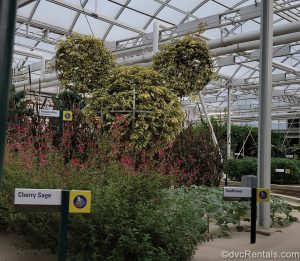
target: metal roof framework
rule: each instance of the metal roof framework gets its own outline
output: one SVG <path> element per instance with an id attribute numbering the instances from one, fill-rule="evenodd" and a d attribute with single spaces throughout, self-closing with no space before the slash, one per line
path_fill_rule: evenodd
<path id="1" fill-rule="evenodd" d="M 19 90 L 27 86 L 29 70 L 35 79 L 43 82 L 43 93 L 59 91 L 57 80 L 53 72 L 47 68 L 47 60 L 54 58 L 56 42 L 73 32 L 97 36 L 105 42 L 107 47 L 115 53 L 119 63 L 149 63 L 153 54 L 154 23 L 163 25 L 159 35 L 159 44 L 163 44 L 173 39 L 196 31 L 200 22 L 205 24 L 204 37 L 208 40 L 208 44 L 214 55 L 218 80 L 209 84 L 203 91 L 206 105 L 210 115 L 222 115 L 226 118 L 227 102 L 227 89 L 231 89 L 232 97 L 231 120 L 240 122 L 257 120 L 258 104 L 260 12 L 260 1 L 256 0 L 107 0 L 19 0 L 16 31 L 14 63 L 14 81 Z M 300 32 L 300 0 L 275 0 L 274 13 L 273 81 L 272 114 L 274 119 L 282 119 L 299 117 L 300 101 L 299 83 L 300 77 Z M 185 98 L 183 103 L 195 120 L 200 117 L 197 104 L 200 102 Z M 41 77 L 41 59 L 42 55 L 46 60 L 46 70 Z M 33 85 L 29 88 L 37 89 L 37 85 Z"/>

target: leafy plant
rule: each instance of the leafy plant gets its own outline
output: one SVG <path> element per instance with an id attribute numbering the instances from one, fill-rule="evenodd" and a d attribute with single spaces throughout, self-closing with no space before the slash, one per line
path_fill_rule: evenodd
<path id="1" fill-rule="evenodd" d="M 166 88 L 162 86 L 162 78 L 160 74 L 150 68 L 138 66 L 123 66 L 114 70 L 108 82 L 107 91 L 103 92 L 99 91 L 93 92 L 93 96 L 89 101 L 85 111 L 87 116 L 92 119 L 101 117 L 101 121 L 105 130 L 107 131 L 120 142 L 126 142 L 130 143 L 135 151 L 163 148 L 167 145 L 173 142 L 177 134 L 181 131 L 183 119 L 183 113 L 178 98 Z"/>
<path id="2" fill-rule="evenodd" d="M 182 131 L 170 148 L 166 149 L 165 152 L 164 160 L 161 159 L 160 164 L 163 172 L 174 176 L 177 184 L 190 186 L 191 185 L 205 185 L 213 187 L 218 187 L 222 176 L 222 164 L 220 155 L 218 150 L 213 143 L 210 133 L 207 129 L 204 131 L 199 131 L 191 125 Z"/>
<path id="3" fill-rule="evenodd" d="M 182 38 L 174 40 L 170 43 L 162 46 L 160 51 L 153 58 L 153 68 L 161 73 L 164 77 L 166 86 L 180 97 L 187 96 L 198 92 L 204 88 L 209 81 L 213 78 L 214 74 L 213 70 L 214 66 L 205 40 L 201 36 L 189 35 Z"/>
<path id="4" fill-rule="evenodd" d="M 106 80 L 112 70 L 115 66 L 114 58 L 110 51 L 105 48 L 104 44 L 101 40 L 91 36 L 76 34 L 72 34 L 65 39 L 60 41 L 57 46 L 55 61 L 55 69 L 56 69 L 58 78 L 62 86 L 76 92 L 86 93 L 94 90 L 101 89 L 105 87 Z"/>
<path id="5" fill-rule="evenodd" d="M 290 215 L 293 209 L 293 207 L 292 206 L 284 203 L 283 200 L 278 197 L 272 196 L 271 209 L 271 214 L 272 226 L 277 226 L 275 225 L 284 226 L 291 224 L 289 223 L 297 220 L 298 219 Z M 285 217 L 281 215 L 282 214 L 286 215 L 285 216 Z"/>
<path id="6" fill-rule="evenodd" d="M 15 87 L 12 85 L 10 89 L 9 102 L 9 117 L 8 121 L 13 124 L 15 124 L 19 123 L 20 124 L 24 122 L 25 116 L 29 115 L 33 112 L 28 108 L 27 107 L 27 103 L 25 100 L 25 93 L 24 91 L 16 92 Z"/>
<path id="7" fill-rule="evenodd" d="M 82 109 L 85 105 L 85 99 L 79 94 L 69 89 L 65 89 L 59 93 L 55 96 L 52 97 L 52 100 L 54 104 L 54 108 L 57 109 L 69 110 Z"/>

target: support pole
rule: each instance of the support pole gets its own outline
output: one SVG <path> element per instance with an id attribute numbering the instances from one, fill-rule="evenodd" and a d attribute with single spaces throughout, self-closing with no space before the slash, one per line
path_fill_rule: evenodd
<path id="1" fill-rule="evenodd" d="M 227 102 L 228 102 L 227 106 L 228 110 L 227 115 L 227 159 L 230 159 L 231 157 L 231 89 L 229 85 L 228 87 L 228 95 Z M 225 174 L 225 186 L 229 185 L 228 184 L 228 176 L 229 175 Z"/>
<path id="2" fill-rule="evenodd" d="M 0 179 L 1 179 L 3 171 L 4 150 L 5 146 L 6 131 L 8 118 L 8 101 L 9 91 L 11 80 L 11 71 L 13 50 L 16 16 L 17 0 L 1 0 L 0 3 L 0 69 L 0 132 Z"/>
<path id="3" fill-rule="evenodd" d="M 228 97 L 227 102 L 228 102 L 227 106 L 228 110 L 227 121 L 227 159 L 230 159 L 231 157 L 231 89 L 228 85 Z"/>
<path id="4" fill-rule="evenodd" d="M 63 133 L 63 110 L 61 107 L 59 117 L 59 139 L 60 145 L 61 145 Z"/>
<path id="5" fill-rule="evenodd" d="M 256 229 L 257 211 L 257 197 L 256 188 L 252 188 L 251 203 L 251 228 L 250 243 L 252 244 L 256 243 Z"/>
<path id="6" fill-rule="evenodd" d="M 62 192 L 61 207 L 61 211 L 60 224 L 59 233 L 58 252 L 58 261 L 64 261 L 66 260 L 67 246 L 67 240 L 68 224 L 69 204 L 69 195 L 70 191 L 64 190 Z"/>
<path id="7" fill-rule="evenodd" d="M 218 144 L 216 136 L 212 125 L 208 114 L 207 111 L 203 96 L 201 92 L 200 91 L 199 96 L 200 102 L 204 113 L 210 130 L 212 137 L 213 142 L 216 148 L 217 146 L 218 148 Z M 220 154 L 221 156 L 221 153 Z"/>
<path id="8" fill-rule="evenodd" d="M 214 146 L 217 148 L 220 156 L 220 160 L 222 165 L 224 164 L 224 162 L 221 150 L 218 144 L 218 143 L 213 127 L 211 123 L 210 118 L 207 112 L 206 105 L 204 101 L 204 100 L 203 96 L 201 92 L 199 92 L 199 99 L 201 103 L 202 108 L 206 118 L 209 128 L 211 133 Z M 227 187 L 227 174 L 225 180 L 225 184 Z M 224 171 L 221 172 L 222 176 L 224 176 Z"/>
<path id="9" fill-rule="evenodd" d="M 258 163 L 258 184 L 260 188 L 270 188 L 271 177 L 270 163 L 271 165 L 271 114 L 272 80 L 272 64 L 273 28 L 273 10 L 274 0 L 262 0 L 261 27 L 261 34 L 260 65 L 260 71 L 259 108 L 259 140 Z M 259 207 L 259 224 L 265 228 L 270 228 L 270 202 L 265 203 L 261 203 Z"/>

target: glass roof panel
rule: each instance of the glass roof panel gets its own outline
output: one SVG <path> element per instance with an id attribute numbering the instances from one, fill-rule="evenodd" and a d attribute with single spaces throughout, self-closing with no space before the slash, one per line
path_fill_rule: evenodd
<path id="1" fill-rule="evenodd" d="M 34 45 L 36 42 L 37 41 L 33 40 L 19 36 L 15 36 L 15 43 L 20 43 L 30 46 L 34 46 Z"/>
<path id="2" fill-rule="evenodd" d="M 77 12 L 68 9 L 46 1 L 41 1 L 33 17 L 34 20 L 36 20 L 49 24 L 63 28 L 68 29 L 71 25 L 77 13 Z"/>
<path id="3" fill-rule="evenodd" d="M 219 3 L 227 6 L 230 7 L 234 6 L 240 2 L 242 1 L 240 0 L 225 0 L 227 1 L 221 0 L 214 0 Z"/>
<path id="4" fill-rule="evenodd" d="M 156 19 L 153 19 L 151 23 L 150 23 L 146 29 L 147 32 L 153 32 L 153 24 L 156 20 L 157 21 L 161 24 L 162 24 L 168 28 L 168 27 L 172 27 L 172 24 L 168 23 L 165 23 L 160 21 Z"/>
<path id="5" fill-rule="evenodd" d="M 95 0 L 89 0 L 85 8 L 86 8 L 91 11 L 97 11 L 96 13 L 107 16 L 113 18 L 114 18 L 122 7 L 107 0 L 102 0 L 100 1 L 98 0 L 97 5 L 95 5 Z M 117 2 L 123 4 L 127 1 L 122 1 L 118 0 Z"/>
<path id="6" fill-rule="evenodd" d="M 129 2 L 129 7 L 131 7 L 142 12 L 146 13 L 150 15 L 154 15 L 154 14 L 161 5 L 162 4 L 152 1 L 148 1 L 146 5 L 145 2 L 140 0 L 131 0 L 130 4 Z"/>
<path id="7" fill-rule="evenodd" d="M 216 14 L 221 13 L 227 10 L 228 9 L 224 7 L 219 4 L 215 3 L 216 2 L 209 1 L 199 8 L 194 14 L 196 16 L 200 18 L 201 18 Z"/>
<path id="8" fill-rule="evenodd" d="M 113 26 L 111 30 L 106 39 L 106 41 L 116 41 L 132 37 L 137 36 L 138 34 L 134 32 L 128 30 L 115 26 Z"/>
<path id="9" fill-rule="evenodd" d="M 93 34 L 98 37 L 102 38 L 109 26 L 109 24 L 107 23 L 91 17 L 86 16 L 83 14 L 81 14 L 78 19 L 73 29 L 74 32 L 91 35 Z"/>
<path id="10" fill-rule="evenodd" d="M 246 21 L 246 22 L 242 24 L 243 25 L 239 27 L 235 30 L 233 31 L 237 34 L 242 34 L 246 32 L 258 30 L 260 29 L 260 24 L 256 22 L 249 20 L 251 21 Z"/>
<path id="11" fill-rule="evenodd" d="M 203 35 L 206 37 L 210 38 L 208 39 L 212 39 L 219 38 L 221 35 L 220 30 L 216 28 L 214 29 L 212 29 L 204 31 Z"/>
<path id="12" fill-rule="evenodd" d="M 193 9 L 202 2 L 205 0 L 188 0 L 184 1 L 180 0 L 171 0 L 170 5 L 180 9 L 187 12 L 191 11 Z"/>
<path id="13" fill-rule="evenodd" d="M 135 27 L 142 29 L 146 23 L 149 19 L 149 17 L 131 10 L 127 9 L 125 9 L 122 13 L 118 19 L 118 21 L 120 21 L 132 26 Z M 136 22 L 139 21 L 138 23 Z"/>
<path id="14" fill-rule="evenodd" d="M 36 46 L 39 48 L 54 52 L 55 50 L 55 45 L 45 43 L 41 42 Z"/>
<path id="15" fill-rule="evenodd" d="M 64 33 L 69 31 L 75 17 L 79 16 L 73 30 L 80 33 L 89 35 L 94 34 L 102 39 L 107 34 L 106 41 L 120 41 L 118 47 L 132 46 L 134 41 L 127 41 L 126 38 L 135 37 L 137 33 L 127 30 L 92 17 L 83 15 L 64 7 L 49 2 L 45 0 L 36 1 L 18 10 L 19 20 L 17 27 L 18 31 L 15 41 L 18 48 L 43 52 L 49 57 L 53 56 L 55 49 L 55 41 L 62 38 Z M 153 21 L 157 20 L 168 27 L 192 20 L 222 13 L 235 6 L 238 8 L 251 5 L 261 1 L 250 0 L 246 1 L 239 0 L 142 0 L 63 0 L 68 3 L 80 7 L 83 3 L 85 9 L 110 18 L 140 29 L 144 28 L 148 23 L 147 32 L 153 32 Z M 257 57 L 241 52 L 237 54 L 230 54 L 222 56 L 230 62 L 230 55 L 235 55 L 235 60 L 238 64 L 220 67 L 216 67 L 216 72 L 221 76 L 219 80 L 208 85 L 205 89 L 214 97 L 218 97 L 218 102 L 210 102 L 210 108 L 215 111 L 221 106 L 221 110 L 227 106 L 226 99 L 227 92 L 222 86 L 230 79 L 245 79 L 254 84 L 259 81 L 258 62 Z M 260 29 L 260 17 L 242 22 L 237 22 L 241 17 L 235 13 L 225 17 L 235 23 L 205 31 L 203 35 L 211 39 L 220 38 L 222 29 L 225 37 L 229 35 L 240 35 L 251 31 Z M 274 21 L 278 24 L 286 24 L 300 20 L 299 9 L 294 8 L 274 15 Z M 295 41 L 291 50 L 292 55 L 288 59 L 284 56 L 273 59 L 286 65 L 300 69 L 300 55 L 296 53 L 300 48 Z M 235 95 L 239 95 L 242 100 L 234 103 L 235 108 L 240 109 L 238 104 L 241 104 L 241 111 L 248 113 L 242 103 L 257 104 L 255 93 L 251 91 L 236 92 L 238 86 L 233 86 Z M 40 3 L 32 19 L 41 24 L 36 26 L 32 25 L 28 28 L 20 23 L 22 17 L 29 18 L 36 3 Z M 29 58 L 24 62 L 25 56 L 14 55 L 14 66 L 35 63 L 40 59 Z M 299 4 L 300 0 L 276 0 L 275 4 L 277 9 Z M 278 90 L 288 90 L 288 94 L 299 95 L 299 84 L 290 85 L 287 84 L 283 86 L 278 86 Z M 274 66 L 273 73 L 287 73 L 287 79 L 297 80 L 298 76 L 284 68 L 279 69 Z M 58 27 L 51 30 L 47 38 L 42 42 L 37 42 L 37 39 L 44 37 L 47 28 L 53 27 Z M 135 48 L 130 51 L 129 55 L 140 55 L 142 51 L 137 49 L 137 54 Z M 273 104 L 287 104 L 276 97 Z M 171 35 L 169 30 L 162 38 L 166 39 Z M 152 16 L 160 10 L 156 18 Z M 126 55 L 126 48 L 121 51 Z M 242 101 L 248 98 L 249 102 Z"/>
<path id="16" fill-rule="evenodd" d="M 33 2 L 29 4 L 24 6 L 24 7 L 18 9 L 18 15 L 23 16 L 28 18 L 31 13 L 33 8 L 35 4 L 35 2 Z"/>
<path id="17" fill-rule="evenodd" d="M 179 12 L 168 7 L 164 7 L 162 11 L 157 15 L 157 17 L 165 20 L 169 22 L 174 24 L 178 24 L 186 15 Z"/>
<path id="18" fill-rule="evenodd" d="M 238 65 L 229 65 L 231 66 L 226 66 L 221 68 L 219 72 L 220 74 L 228 76 L 231 76 L 234 71 L 238 68 Z"/>

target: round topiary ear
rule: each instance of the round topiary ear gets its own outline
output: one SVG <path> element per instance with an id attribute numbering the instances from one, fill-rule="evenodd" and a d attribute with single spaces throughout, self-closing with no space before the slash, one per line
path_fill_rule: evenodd
<path id="1" fill-rule="evenodd" d="M 68 88 L 76 92 L 85 93 L 104 88 L 107 79 L 111 71 L 115 66 L 115 61 L 114 57 L 110 51 L 106 49 L 103 42 L 95 37 L 77 34 L 73 34 L 58 43 L 55 60 L 55 68 L 57 72 L 58 79 L 63 87 Z"/>
<path id="2" fill-rule="evenodd" d="M 214 69 L 213 62 L 205 40 L 198 36 L 189 35 L 179 39 L 177 39 L 170 43 L 162 46 L 161 50 L 153 58 L 153 68 L 161 73 L 164 77 L 166 86 L 180 97 L 187 96 L 197 93 L 205 87 L 214 76 L 213 68 Z"/>

